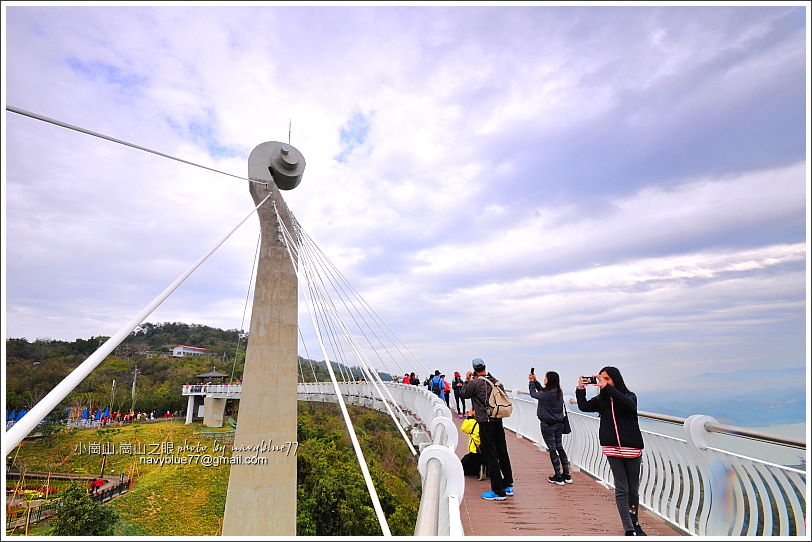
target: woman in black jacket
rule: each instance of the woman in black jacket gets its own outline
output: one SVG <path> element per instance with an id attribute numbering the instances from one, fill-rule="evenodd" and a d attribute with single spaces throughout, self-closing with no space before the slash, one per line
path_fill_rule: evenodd
<path id="1" fill-rule="evenodd" d="M 585 386 L 588 382 L 584 377 L 579 377 L 576 395 L 579 409 L 584 412 L 598 412 L 600 416 L 599 439 L 604 454 L 607 458 L 614 478 L 616 503 L 626 535 L 636 536 L 645 535 L 638 522 L 639 495 L 638 494 L 640 469 L 644 445 L 641 432 L 638 424 L 636 395 L 627 388 L 621 374 L 616 367 L 606 366 L 595 377 L 601 392 L 594 398 L 587 400 Z"/>
<path id="2" fill-rule="evenodd" d="M 562 443 L 564 413 L 563 393 L 560 386 L 560 378 L 557 372 L 551 371 L 546 373 L 543 386 L 538 382 L 534 374 L 529 374 L 529 392 L 532 397 L 538 400 L 537 415 L 540 421 L 541 434 L 548 450 L 554 471 L 554 476 L 548 477 L 548 481 L 560 485 L 567 483 L 573 483 L 570 473 L 569 462 Z"/>

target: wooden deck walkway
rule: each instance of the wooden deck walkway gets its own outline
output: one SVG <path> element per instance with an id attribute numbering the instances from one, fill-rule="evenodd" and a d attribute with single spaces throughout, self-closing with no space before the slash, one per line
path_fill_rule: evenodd
<path id="1" fill-rule="evenodd" d="M 507 445 L 514 474 L 514 496 L 504 501 L 485 501 L 479 494 L 490 490 L 490 480 L 479 481 L 476 477 L 466 476 L 464 498 L 461 504 L 461 516 L 465 536 L 620 536 L 624 534 L 614 500 L 614 493 L 583 472 L 572 472 L 574 483 L 561 486 L 549 483 L 547 477 L 554 474 L 547 451 L 540 451 L 537 445 L 506 430 Z M 649 536 L 681 536 L 685 535 L 664 521 L 641 508 L 640 513 L 640 525 Z M 456 452 L 460 458 L 467 452 L 468 435 L 461 433 Z M 461 421 L 455 416 L 455 424 L 459 427 Z"/>

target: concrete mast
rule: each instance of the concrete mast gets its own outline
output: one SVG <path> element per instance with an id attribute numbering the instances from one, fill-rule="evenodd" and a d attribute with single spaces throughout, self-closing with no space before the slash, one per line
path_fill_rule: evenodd
<path id="1" fill-rule="evenodd" d="M 261 232 L 261 243 L 240 402 L 240 414 L 237 425 L 231 470 L 227 494 L 222 534 L 229 536 L 295 536 L 296 530 L 297 478 L 296 473 L 297 411 L 297 358 L 298 290 L 297 277 L 277 223 L 274 201 L 284 226 L 292 233 L 293 223 L 278 189 L 287 190 L 295 188 L 301 180 L 305 164 L 303 155 L 291 145 L 278 142 L 266 142 L 256 146 L 248 158 L 249 179 L 268 181 L 266 185 L 251 182 L 249 189 L 256 205 L 270 193 L 272 197 L 258 210 Z"/>

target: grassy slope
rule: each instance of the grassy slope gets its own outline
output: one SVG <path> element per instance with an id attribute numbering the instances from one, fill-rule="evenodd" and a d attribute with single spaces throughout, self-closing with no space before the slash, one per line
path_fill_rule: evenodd
<path id="1" fill-rule="evenodd" d="M 121 535 L 218 535 L 223 513 L 229 473 L 228 466 L 206 467 L 195 465 L 137 465 L 134 471 L 136 481 L 131 491 L 111 501 L 122 517 L 118 526 Z M 215 443 L 203 435 L 195 435 L 201 428 L 200 424 L 185 425 L 181 422 L 158 422 L 150 424 L 135 424 L 122 428 L 118 431 L 74 430 L 57 435 L 50 443 L 43 440 L 25 442 L 15 461 L 29 470 L 96 474 L 100 473 L 102 457 L 85 450 L 92 444 L 110 442 L 116 453 L 109 456 L 105 474 L 129 473 L 140 456 L 119 453 L 121 444 L 157 444 L 173 441 L 177 447 L 184 442 L 195 443 L 199 442 L 211 452 Z M 231 452 L 216 452 L 227 455 Z"/>
<path id="2" fill-rule="evenodd" d="M 195 535 L 212 536 L 220 535 L 229 475 L 229 466 L 206 467 L 195 465 L 137 465 L 139 455 L 121 453 L 121 445 L 141 443 L 146 445 L 173 442 L 176 448 L 185 443 L 207 447 L 206 453 L 229 456 L 228 445 L 225 452 L 214 452 L 214 441 L 198 431 L 213 431 L 197 423 L 186 425 L 181 421 L 129 425 L 121 428 L 101 430 L 73 430 L 56 435 L 50 441 L 40 440 L 26 441 L 15 458 L 16 464 L 32 471 L 68 472 L 95 475 L 101 470 L 102 455 L 88 453 L 91 445 L 99 444 L 103 449 L 108 441 L 116 452 L 108 458 L 105 475 L 134 472 L 135 483 L 131 491 L 111 501 L 121 517 L 116 529 L 116 535 L 157 536 Z M 393 454 L 391 450 L 405 447 L 388 417 L 365 409 L 353 410 L 353 417 L 359 422 L 356 428 L 365 448 L 370 447 L 368 459 L 393 474 L 386 485 L 399 501 L 412 507 L 408 514 L 398 514 L 397 520 L 412 525 L 419 496 L 420 477 L 410 455 Z M 340 429 L 344 424 L 329 407 L 335 405 L 312 405 L 325 426 Z M 29 534 L 45 535 L 48 531 L 41 525 Z M 354 462 L 355 458 L 346 442 L 347 460 Z M 187 455 L 194 452 L 183 452 L 178 455 Z"/>

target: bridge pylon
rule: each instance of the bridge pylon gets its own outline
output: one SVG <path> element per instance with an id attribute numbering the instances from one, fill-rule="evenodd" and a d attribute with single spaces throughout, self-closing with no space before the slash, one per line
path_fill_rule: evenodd
<path id="1" fill-rule="evenodd" d="M 240 401 L 240 412 L 234 443 L 222 534 L 229 536 L 294 536 L 296 532 L 297 483 L 295 445 L 297 438 L 297 366 L 298 284 L 294 263 L 297 254 L 286 247 L 281 224 L 290 232 L 294 232 L 293 222 L 279 190 L 291 190 L 299 184 L 305 167 L 304 156 L 291 145 L 278 142 L 265 142 L 255 147 L 248 159 L 249 189 L 256 205 L 271 196 L 258 210 L 261 232 L 261 241 Z"/>

